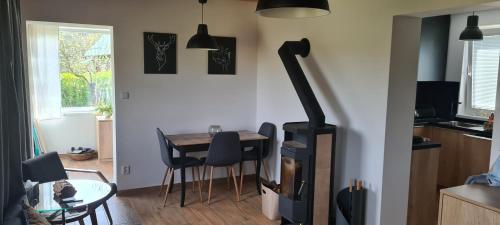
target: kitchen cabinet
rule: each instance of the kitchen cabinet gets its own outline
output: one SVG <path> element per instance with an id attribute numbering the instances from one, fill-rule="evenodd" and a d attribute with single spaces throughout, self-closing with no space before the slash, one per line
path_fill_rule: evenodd
<path id="1" fill-rule="evenodd" d="M 462 185 L 462 186 L 451 188 L 441 190 L 440 199 L 439 217 L 438 225 L 496 225 L 500 224 L 500 193 L 496 188 L 483 185 Z"/>
<path id="2" fill-rule="evenodd" d="M 458 185 L 457 181 L 458 179 L 458 170 L 460 158 L 459 152 L 462 152 L 461 147 L 461 139 L 463 135 L 463 132 L 444 128 L 432 127 L 432 135 L 431 139 L 435 142 L 442 144 L 441 148 L 439 162 L 438 181 L 438 185 L 444 187 L 449 187 Z"/>
<path id="3" fill-rule="evenodd" d="M 432 142 L 440 143 L 441 147 L 439 160 L 438 181 L 438 185 L 441 187 L 450 187 L 462 185 L 469 176 L 488 172 L 489 168 L 490 155 L 491 151 L 491 139 L 471 135 L 465 132 L 447 128 L 425 126 L 423 127 L 414 127 L 414 135 L 432 138 Z"/>
<path id="4" fill-rule="evenodd" d="M 419 127 L 414 127 L 413 131 L 413 135 L 422 137 L 431 138 L 432 136 L 432 129 L 431 127 L 421 126 L 417 126 Z"/>
<path id="5" fill-rule="evenodd" d="M 436 148 L 413 150 L 411 160 L 410 184 L 408 204 L 407 225 L 435 225 L 437 221 L 438 211 L 438 197 L 437 188 L 438 172 L 440 152 L 440 147 Z"/>
<path id="6" fill-rule="evenodd" d="M 462 139 L 461 137 L 462 144 L 461 148 L 458 148 L 462 151 L 459 154 L 460 159 L 458 162 L 458 173 L 457 182 L 463 184 L 469 176 L 488 172 L 489 168 L 491 148 L 492 143 L 490 139 L 482 137 L 467 134 L 463 134 Z"/>

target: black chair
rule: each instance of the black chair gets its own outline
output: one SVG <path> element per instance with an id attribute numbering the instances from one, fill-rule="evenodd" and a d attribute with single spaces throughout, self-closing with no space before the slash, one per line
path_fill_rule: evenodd
<path id="1" fill-rule="evenodd" d="M 212 185 L 213 171 L 214 167 L 225 167 L 229 171 L 228 176 L 232 175 L 234 182 L 235 189 L 237 201 L 240 201 L 240 196 L 239 189 L 237 183 L 233 166 L 241 161 L 241 151 L 240 138 L 238 132 L 221 132 L 216 134 L 215 134 L 209 147 L 208 153 L 207 157 L 205 161 L 205 167 L 210 165 L 210 174 L 209 187 L 208 204 L 210 204 Z M 205 176 L 205 169 L 204 167 L 203 176 L 203 180 Z"/>
<path id="2" fill-rule="evenodd" d="M 107 204 L 107 200 L 117 193 L 117 189 L 116 184 L 109 182 L 100 171 L 94 170 L 64 168 L 63 164 L 59 157 L 58 153 L 54 152 L 50 152 L 39 156 L 35 158 L 27 160 L 22 163 L 23 175 L 23 180 L 25 181 L 29 180 L 41 183 L 51 182 L 55 181 L 68 179 L 67 171 L 68 172 L 91 173 L 101 177 L 99 178 L 111 186 L 111 193 L 101 201 L 89 206 L 86 212 L 72 218 L 68 218 L 64 221 L 53 220 L 51 223 L 56 224 L 76 222 L 77 220 L 80 224 L 84 224 L 83 218 L 90 216 L 93 224 L 97 224 L 95 209 L 101 205 L 104 207 L 109 223 L 114 224 Z"/>
<path id="3" fill-rule="evenodd" d="M 185 161 L 178 157 L 173 157 L 173 152 L 169 150 L 167 140 L 164 133 L 157 127 L 157 134 L 160 146 L 160 150 L 162 159 L 164 163 L 167 167 L 161 186 L 160 191 L 160 195 L 163 190 L 166 179 L 168 183 L 165 195 L 163 207 L 167 206 L 166 205 L 168 194 L 171 188 L 171 183 L 173 182 L 174 172 L 176 169 L 180 169 L 183 165 L 186 169 L 187 168 L 191 167 L 193 176 L 192 177 L 194 186 L 194 168 L 196 167 L 197 174 L 198 178 L 198 186 L 200 198 L 200 201 L 203 202 L 201 190 L 200 172 L 199 167 L 203 165 L 203 161 L 199 159 L 192 157 L 185 157 Z"/>
<path id="4" fill-rule="evenodd" d="M 268 157 L 271 150 L 273 146 L 274 141 L 276 132 L 276 126 L 273 124 L 268 122 L 264 122 L 259 129 L 258 133 L 269 138 L 266 142 L 262 151 L 262 164 L 264 168 L 264 171 L 268 181 L 270 180 L 269 169 L 265 159 Z M 243 163 L 246 161 L 254 161 L 255 170 L 257 166 L 258 155 L 259 151 L 255 147 L 250 150 L 245 151 L 243 148 L 242 156 L 242 160 L 240 164 L 240 193 L 242 193 L 243 189 L 244 172 Z"/>

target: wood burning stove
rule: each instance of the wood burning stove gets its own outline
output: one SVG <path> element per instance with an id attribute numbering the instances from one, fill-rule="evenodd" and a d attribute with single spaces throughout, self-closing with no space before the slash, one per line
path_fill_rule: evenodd
<path id="1" fill-rule="evenodd" d="M 305 58 L 309 53 L 310 47 L 308 39 L 303 39 L 299 41 L 286 41 L 279 50 L 279 54 L 282 60 L 309 120 L 308 122 L 297 122 L 285 123 L 283 127 L 285 134 L 284 141 L 281 148 L 281 192 L 279 200 L 279 210 L 282 217 L 282 224 L 329 225 L 335 223 L 333 203 L 333 188 L 336 130 L 336 126 L 325 123 L 325 116 L 295 56 L 300 55 Z"/>

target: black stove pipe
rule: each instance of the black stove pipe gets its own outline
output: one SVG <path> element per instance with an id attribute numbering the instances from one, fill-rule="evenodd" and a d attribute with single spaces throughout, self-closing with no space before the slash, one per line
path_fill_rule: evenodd
<path id="1" fill-rule="evenodd" d="M 325 116 L 315 96 L 295 55 L 300 55 L 303 57 L 308 57 L 310 50 L 310 42 L 305 38 L 300 41 L 286 41 L 280 48 L 278 52 L 281 59 L 295 89 L 303 107 L 309 119 L 309 127 L 323 127 L 325 124 Z"/>

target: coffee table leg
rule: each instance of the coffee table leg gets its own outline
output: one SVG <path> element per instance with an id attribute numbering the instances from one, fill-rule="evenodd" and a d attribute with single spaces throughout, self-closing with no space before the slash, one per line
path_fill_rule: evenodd
<path id="1" fill-rule="evenodd" d="M 113 224 L 112 216 L 111 216 L 109 208 L 106 202 L 104 202 L 103 205 L 104 208 L 108 219 L 110 225 L 114 225 Z"/>
<path id="2" fill-rule="evenodd" d="M 91 221 L 92 225 L 98 225 L 98 223 L 95 211 L 94 209 L 90 214 Z"/>
<path id="3" fill-rule="evenodd" d="M 63 208 L 62 213 L 62 225 L 65 225 L 66 224 L 65 215 L 65 211 Z"/>

